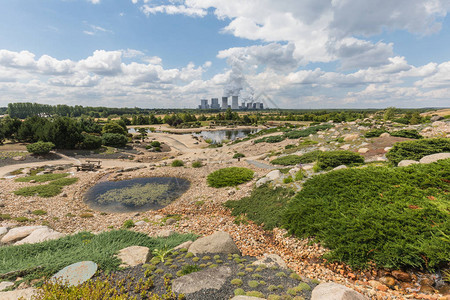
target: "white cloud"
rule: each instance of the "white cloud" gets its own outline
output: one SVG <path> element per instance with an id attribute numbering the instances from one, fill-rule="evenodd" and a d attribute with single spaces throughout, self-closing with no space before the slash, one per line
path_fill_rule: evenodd
<path id="1" fill-rule="evenodd" d="M 99 4 L 101 0 L 87 0 L 93 4 Z"/>
<path id="2" fill-rule="evenodd" d="M 192 17 L 203 17 L 207 14 L 207 10 L 189 7 L 182 5 L 175 6 L 177 5 L 165 5 L 155 6 L 143 5 L 141 8 L 142 12 L 148 16 L 151 14 L 164 13 L 170 15 L 180 14 L 185 15 Z"/>
<path id="3" fill-rule="evenodd" d="M 121 62 L 122 51 L 114 51 L 96 50 L 93 55 L 85 59 L 78 62 L 77 67 L 79 69 L 84 70 L 95 73 L 99 75 L 105 75 L 110 76 L 115 75 L 121 72 Z"/>

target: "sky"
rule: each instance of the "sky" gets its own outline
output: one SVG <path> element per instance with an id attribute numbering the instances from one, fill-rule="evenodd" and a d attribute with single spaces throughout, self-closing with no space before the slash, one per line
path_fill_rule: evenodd
<path id="1" fill-rule="evenodd" d="M 450 0 L 196 0 L 1 0 L 0 8 L 0 108 L 11 102 L 29 102 L 91 106 L 155 108 L 196 108 L 203 97 L 207 99 L 236 95 L 242 100 L 265 102 L 270 108 L 323 108 L 450 107 Z"/>

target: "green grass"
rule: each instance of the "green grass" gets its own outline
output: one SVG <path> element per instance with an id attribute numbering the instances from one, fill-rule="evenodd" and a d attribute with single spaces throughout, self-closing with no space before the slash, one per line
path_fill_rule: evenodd
<path id="1" fill-rule="evenodd" d="M 238 217 L 244 215 L 253 221 L 257 224 L 263 224 L 264 229 L 272 229 L 275 227 L 280 227 L 281 223 L 282 210 L 295 193 L 290 189 L 279 187 L 275 189 L 271 188 L 267 184 L 254 189 L 249 197 L 245 197 L 236 201 L 227 201 L 224 206 L 232 210 L 232 215 Z"/>
<path id="2" fill-rule="evenodd" d="M 325 257 L 331 260 L 343 261 L 355 267 L 366 267 L 372 260 L 378 267 L 395 268 L 409 267 L 416 268 L 433 268 L 450 262 L 450 244 L 445 239 L 445 234 L 450 232 L 450 198 L 448 192 L 450 188 L 450 159 L 427 165 L 415 165 L 403 168 L 373 167 L 341 170 L 315 176 L 307 181 L 301 190 L 287 206 L 282 222 L 289 232 L 299 237 L 314 237 L 332 251 Z"/>
<path id="3" fill-rule="evenodd" d="M 207 180 L 209 186 L 218 188 L 222 187 L 231 186 L 235 186 L 245 182 L 250 181 L 253 177 L 255 173 L 251 170 L 246 168 L 236 167 L 230 167 L 228 168 L 224 168 L 213 172 L 208 175 Z"/>
<path id="4" fill-rule="evenodd" d="M 423 157 L 432 154 L 444 152 L 450 152 L 450 138 L 435 138 L 433 139 L 426 139 L 411 141 L 401 142 L 397 143 L 390 149 L 386 155 L 390 162 L 396 165 L 403 160 L 419 160 Z"/>
<path id="5" fill-rule="evenodd" d="M 174 234 L 167 238 L 153 238 L 141 233 L 123 230 L 104 232 L 97 235 L 85 232 L 79 233 L 71 236 L 67 236 L 57 240 L 48 241 L 36 244 L 28 244 L 17 246 L 8 246 L 0 248 L 0 256 L 2 259 L 0 266 L 0 274 L 2 274 L 13 271 L 33 269 L 41 265 L 40 269 L 31 272 L 25 277 L 28 279 L 40 278 L 43 276 L 50 276 L 68 265 L 81 261 L 92 261 L 96 262 L 101 270 L 108 271 L 117 270 L 120 264 L 120 260 L 114 256 L 119 250 L 133 245 L 150 247 L 150 250 L 161 248 L 165 246 L 173 247 L 188 240 L 195 239 L 195 236 L 190 234 L 184 235 L 178 234 Z"/>
<path id="6" fill-rule="evenodd" d="M 51 181 L 65 177 L 69 176 L 71 174 L 67 173 L 57 173 L 55 174 L 50 174 L 36 175 L 32 176 L 22 177 L 15 179 L 16 182 L 29 182 L 32 180 L 33 180 L 37 182 L 44 182 Z"/>
<path id="7" fill-rule="evenodd" d="M 32 196 L 36 195 L 40 197 L 52 197 L 57 195 L 62 192 L 62 187 L 65 186 L 70 185 L 78 181 L 78 178 L 59 178 L 47 184 L 27 187 L 22 188 L 13 192 L 15 195 L 26 196 Z"/>
<path id="8" fill-rule="evenodd" d="M 312 126 L 302 130 L 295 130 L 284 133 L 284 136 L 289 139 L 296 139 L 309 136 L 309 135 L 317 133 L 319 131 L 325 130 L 334 127 L 333 125 L 329 124 L 326 124 L 322 125 Z"/>

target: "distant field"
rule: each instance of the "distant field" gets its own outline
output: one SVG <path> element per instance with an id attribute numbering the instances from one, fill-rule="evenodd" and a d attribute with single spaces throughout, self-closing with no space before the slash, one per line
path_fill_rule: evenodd
<path id="1" fill-rule="evenodd" d="M 446 108 L 448 109 L 443 109 L 429 112 L 423 113 L 420 115 L 425 116 L 436 115 L 444 117 L 445 116 L 450 115 L 450 108 Z"/>

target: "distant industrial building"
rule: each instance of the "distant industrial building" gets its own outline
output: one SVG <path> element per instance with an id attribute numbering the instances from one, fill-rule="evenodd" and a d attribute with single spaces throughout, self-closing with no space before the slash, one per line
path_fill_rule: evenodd
<path id="1" fill-rule="evenodd" d="M 211 104 L 209 104 L 207 99 L 201 99 L 201 103 L 198 108 L 201 109 L 211 109 L 218 110 L 220 109 L 225 110 L 229 108 L 233 110 L 263 110 L 265 105 L 261 102 L 255 102 L 251 101 L 246 103 L 247 102 L 242 102 L 242 106 L 239 106 L 239 100 L 238 96 L 232 96 L 231 99 L 231 105 L 232 106 L 228 105 L 228 97 L 222 97 L 221 106 L 219 103 L 219 98 L 211 98 Z"/>

